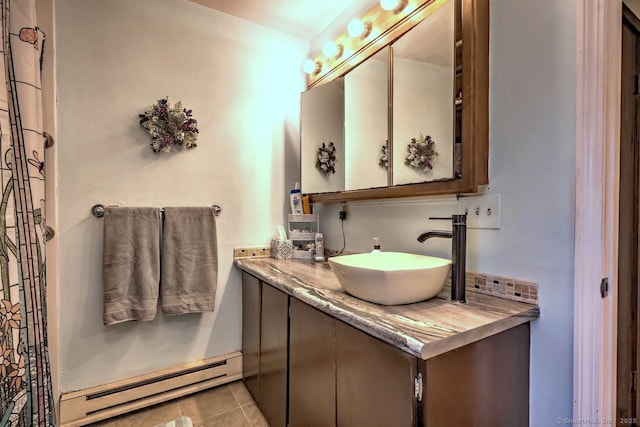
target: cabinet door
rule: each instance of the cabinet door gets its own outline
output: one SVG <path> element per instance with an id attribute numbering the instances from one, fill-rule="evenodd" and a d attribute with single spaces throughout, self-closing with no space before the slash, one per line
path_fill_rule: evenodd
<path id="1" fill-rule="evenodd" d="M 262 282 L 261 340 L 260 361 L 260 377 L 259 406 L 271 427 L 285 427 L 287 422 L 287 370 L 288 362 L 287 358 L 288 318 L 288 295 Z"/>
<path id="2" fill-rule="evenodd" d="M 414 395 L 414 380 L 417 369 L 417 358 L 339 321 L 336 321 L 337 355 L 337 425 L 347 427 L 358 426 L 379 427 L 388 426 L 416 426 L 417 403 Z"/>
<path id="3" fill-rule="evenodd" d="M 290 329 L 289 426 L 294 427 L 304 426 L 323 427 L 332 427 L 336 425 L 336 359 L 335 319 L 292 297 L 290 305 Z"/>
<path id="4" fill-rule="evenodd" d="M 464 426 L 483 425 L 495 427 L 529 426 L 529 325 L 528 323 L 435 357 L 426 361 L 426 377 L 425 400 L 426 404 L 424 426 Z"/>
<path id="5" fill-rule="evenodd" d="M 256 401 L 259 402 L 259 374 L 260 352 L 260 328 L 261 306 L 261 293 L 259 280 L 243 271 L 242 276 L 242 342 L 243 364 L 243 377 L 246 385 Z"/>

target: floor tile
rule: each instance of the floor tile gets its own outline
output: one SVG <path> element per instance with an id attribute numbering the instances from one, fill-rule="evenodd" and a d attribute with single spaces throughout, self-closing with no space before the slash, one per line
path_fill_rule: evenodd
<path id="1" fill-rule="evenodd" d="M 235 381 L 237 382 L 230 383 L 229 386 L 232 392 L 238 401 L 241 406 L 246 404 L 255 403 L 253 398 L 249 391 L 246 387 L 243 381 Z"/>
<path id="2" fill-rule="evenodd" d="M 87 425 L 87 427 L 117 427 L 117 419 L 113 418 L 112 418 L 105 420 L 94 423 Z"/>
<path id="3" fill-rule="evenodd" d="M 110 419 L 89 425 L 93 427 L 150 427 L 173 420 L 181 416 L 189 416 L 192 420 L 194 427 L 269 427 L 268 423 L 254 401 L 251 395 L 242 381 L 232 383 L 207 390 Z"/>
<path id="4" fill-rule="evenodd" d="M 194 422 L 194 427 L 252 427 L 251 423 L 248 420 L 240 407 L 230 411 L 219 414 L 211 418 L 196 422 Z"/>
<path id="5" fill-rule="evenodd" d="M 248 404 L 250 405 L 243 406 L 242 409 L 253 427 L 269 427 L 269 424 L 260 410 L 255 404 Z"/>
<path id="6" fill-rule="evenodd" d="M 181 416 L 180 408 L 178 404 L 173 402 L 169 402 L 140 410 L 139 410 L 117 418 L 116 427 L 149 427 L 168 422 Z"/>
<path id="7" fill-rule="evenodd" d="M 201 422 L 212 418 L 218 415 L 240 407 L 229 387 L 227 385 L 218 387 L 189 396 L 179 400 L 178 403 L 182 415 L 189 416 L 193 420 L 194 425 Z"/>

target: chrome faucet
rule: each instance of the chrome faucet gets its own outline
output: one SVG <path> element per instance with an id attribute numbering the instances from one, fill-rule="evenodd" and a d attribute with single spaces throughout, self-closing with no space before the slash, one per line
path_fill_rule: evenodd
<path id="1" fill-rule="evenodd" d="M 458 302 L 465 303 L 466 265 L 466 214 L 455 214 L 450 217 L 443 218 L 439 217 L 429 217 L 430 220 L 452 220 L 452 231 L 442 231 L 438 230 L 423 232 L 417 239 L 421 244 L 431 237 L 452 238 L 452 265 L 451 288 L 451 300 Z"/>

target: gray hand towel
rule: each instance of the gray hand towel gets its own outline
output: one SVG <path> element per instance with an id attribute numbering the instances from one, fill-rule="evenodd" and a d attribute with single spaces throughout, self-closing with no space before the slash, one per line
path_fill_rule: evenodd
<path id="1" fill-rule="evenodd" d="M 158 292 L 160 276 L 160 210 L 156 208 L 132 207 L 106 207 L 104 221 L 103 267 L 104 305 L 103 323 L 109 325 L 132 320 L 153 320 L 157 312 Z"/>
<path id="2" fill-rule="evenodd" d="M 214 311 L 217 280 L 217 249 L 215 217 L 213 208 L 207 207 L 169 207 L 165 209 L 162 245 L 161 296 L 161 304 L 163 313 L 171 315 L 209 311 Z"/>

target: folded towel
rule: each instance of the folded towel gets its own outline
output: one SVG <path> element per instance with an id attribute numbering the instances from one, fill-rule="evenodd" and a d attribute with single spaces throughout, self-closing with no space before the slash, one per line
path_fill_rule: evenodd
<path id="1" fill-rule="evenodd" d="M 189 313 L 194 313 L 214 310 L 217 281 L 217 249 L 215 216 L 213 208 L 207 207 L 167 207 L 165 211 L 162 244 L 161 304 L 163 313 L 171 315 Z"/>
<path id="2" fill-rule="evenodd" d="M 160 274 L 160 210 L 156 208 L 132 207 L 105 207 L 104 223 L 103 266 L 104 307 L 103 320 L 105 326 L 131 320 L 153 320 L 156 315 Z"/>

